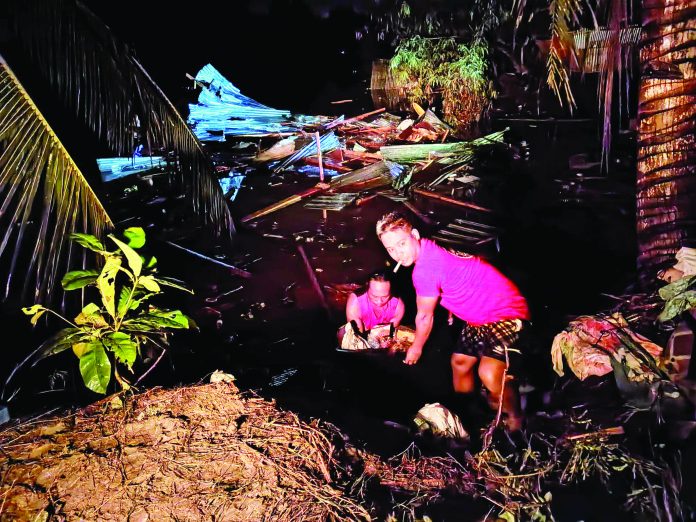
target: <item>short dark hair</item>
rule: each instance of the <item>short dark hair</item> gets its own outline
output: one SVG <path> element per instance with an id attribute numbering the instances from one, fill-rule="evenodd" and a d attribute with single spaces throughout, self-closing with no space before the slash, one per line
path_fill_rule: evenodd
<path id="1" fill-rule="evenodd" d="M 358 291 L 355 292 L 356 296 L 361 296 L 365 294 L 369 289 L 370 284 L 372 281 L 381 282 L 386 282 L 390 283 L 390 292 L 393 296 L 391 277 L 389 273 L 385 271 L 379 270 L 380 271 L 373 272 L 363 284 Z"/>
<path id="2" fill-rule="evenodd" d="M 376 232 L 379 239 L 382 235 L 387 232 L 398 229 L 402 229 L 410 233 L 413 228 L 413 225 L 409 219 L 399 212 L 393 211 L 384 215 L 376 224 Z"/>
<path id="3" fill-rule="evenodd" d="M 386 282 L 391 283 L 391 278 L 388 272 L 380 270 L 373 273 L 369 276 L 367 283 L 368 284 L 373 281 L 380 282 Z"/>

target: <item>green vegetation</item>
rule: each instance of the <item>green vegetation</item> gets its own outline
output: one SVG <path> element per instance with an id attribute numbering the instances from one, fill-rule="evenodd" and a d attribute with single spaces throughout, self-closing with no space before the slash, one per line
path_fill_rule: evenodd
<path id="1" fill-rule="evenodd" d="M 100 272 L 93 270 L 81 270 L 68 272 L 62 279 L 62 288 L 67 291 L 82 289 L 89 286 L 97 287 L 100 297 L 100 304 L 91 302 L 84 306 L 79 314 L 71 321 L 60 314 L 39 304 L 23 308 L 23 312 L 31 317 L 32 324 L 36 324 L 40 317 L 47 313 L 55 315 L 70 326 L 61 330 L 42 345 L 38 351 L 38 359 L 59 353 L 71 348 L 79 360 L 80 371 L 86 386 L 94 392 L 105 394 L 110 383 L 112 373 L 122 388 L 130 388 L 130 382 L 119 373 L 118 366 L 122 365 L 130 372 L 143 347 L 149 344 L 159 347 L 162 352 L 166 349 L 168 330 L 189 328 L 190 320 L 181 311 L 162 309 L 148 303 L 151 298 L 162 293 L 161 286 L 167 286 L 191 292 L 173 280 L 155 276 L 156 257 L 145 259 L 136 251 L 145 244 L 145 234 L 142 228 L 135 227 L 124 230 L 124 242 L 113 235 L 107 236 L 119 248 L 109 252 L 99 239 L 93 235 L 77 233 L 71 235 L 72 239 L 82 246 L 104 257 L 104 265 Z"/>
<path id="2" fill-rule="evenodd" d="M 453 38 L 425 38 L 417 36 L 401 41 L 390 63 L 390 67 L 398 84 L 404 88 L 409 101 L 420 103 L 431 103 L 437 93 L 441 96 L 444 120 L 461 131 L 469 131 L 477 123 L 495 95 L 488 74 L 489 63 L 487 46 L 482 41 L 476 41 L 469 44 L 459 43 Z"/>

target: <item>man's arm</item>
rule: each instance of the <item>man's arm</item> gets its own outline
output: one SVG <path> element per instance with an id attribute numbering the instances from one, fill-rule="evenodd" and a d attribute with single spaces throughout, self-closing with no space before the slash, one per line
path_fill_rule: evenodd
<path id="1" fill-rule="evenodd" d="M 396 329 L 400 324 L 405 312 L 405 307 L 402 299 L 399 298 L 395 309 L 395 313 L 393 318 L 391 322 Z"/>
<path id="2" fill-rule="evenodd" d="M 416 296 L 417 312 L 415 322 L 416 329 L 414 342 L 408 350 L 404 362 L 409 365 L 416 364 L 422 353 L 422 349 L 432 330 L 434 311 L 439 298 L 437 297 L 420 297 Z"/>
<path id="3" fill-rule="evenodd" d="M 347 322 L 355 321 L 360 331 L 364 331 L 364 324 L 361 318 L 360 306 L 358 302 L 358 299 L 355 293 L 351 293 L 348 298 L 346 308 L 346 316 Z"/>

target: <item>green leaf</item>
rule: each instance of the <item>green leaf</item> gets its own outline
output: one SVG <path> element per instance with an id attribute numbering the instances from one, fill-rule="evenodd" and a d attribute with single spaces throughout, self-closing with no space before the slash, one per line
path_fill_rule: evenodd
<path id="1" fill-rule="evenodd" d="M 79 366 L 83 381 L 88 388 L 96 393 L 105 394 L 111 377 L 111 364 L 107 354 L 101 342 L 96 340 L 86 343 L 79 343 L 73 346 L 74 351 L 79 358 Z"/>
<path id="2" fill-rule="evenodd" d="M 696 275 L 680 278 L 680 279 L 661 288 L 658 293 L 663 300 L 667 301 L 686 291 L 692 284 L 696 283 Z"/>
<path id="3" fill-rule="evenodd" d="M 122 322 L 122 328 L 132 331 L 147 332 L 160 332 L 165 329 L 169 328 L 176 329 L 188 328 L 192 322 L 182 313 L 178 310 L 164 310 L 152 309 L 149 312 L 142 314 L 135 318 Z"/>
<path id="4" fill-rule="evenodd" d="M 684 312 L 696 307 L 696 290 L 690 290 L 681 293 L 667 301 L 663 310 L 658 317 L 658 320 L 663 322 L 670 320 Z"/>
<path id="5" fill-rule="evenodd" d="M 137 309 L 140 304 L 141 300 L 134 294 L 131 287 L 123 286 L 121 290 L 118 302 L 118 308 L 117 308 L 119 317 L 124 317 L 129 310 L 133 310 Z M 130 304 L 128 303 L 130 298 Z M 128 307 L 126 310 L 126 305 Z"/>
<path id="6" fill-rule="evenodd" d="M 100 292 L 103 304 L 108 313 L 113 317 L 116 318 L 115 305 L 115 279 L 121 265 L 121 258 L 117 256 L 108 256 L 105 264 L 97 280 L 97 286 Z"/>
<path id="7" fill-rule="evenodd" d="M 36 304 L 30 307 L 26 307 L 22 308 L 23 313 L 27 315 L 32 315 L 30 321 L 32 325 L 36 325 L 41 316 L 45 314 L 49 310 L 41 305 Z"/>
<path id="8" fill-rule="evenodd" d="M 100 240 L 95 236 L 90 234 L 80 233 L 70 233 L 70 238 L 82 246 L 91 250 L 95 252 L 102 253 L 106 250 Z"/>
<path id="9" fill-rule="evenodd" d="M 157 265 L 157 260 L 155 256 L 152 256 L 148 262 L 147 261 L 146 268 L 150 269 Z"/>
<path id="10" fill-rule="evenodd" d="M 140 275 L 142 267 L 142 261 L 140 255 L 134 250 L 129 246 L 118 239 L 112 235 L 108 235 L 117 245 L 125 255 L 132 272 L 137 277 Z"/>
<path id="11" fill-rule="evenodd" d="M 114 332 L 105 336 L 103 339 L 104 344 L 106 348 L 113 352 L 117 360 L 122 363 L 126 364 L 130 370 L 135 360 L 137 353 L 137 346 L 129 334 L 121 332 Z"/>
<path id="12" fill-rule="evenodd" d="M 193 290 L 190 289 L 182 285 L 179 281 L 169 278 L 165 278 L 159 277 L 161 278 L 154 278 L 156 282 L 157 282 L 161 285 L 170 287 L 178 289 L 189 293 L 194 294 Z"/>
<path id="13" fill-rule="evenodd" d="M 75 328 L 66 328 L 61 330 L 42 343 L 37 350 L 36 358 L 32 366 L 34 365 L 46 357 L 60 353 L 73 346 L 75 342 L 90 338 L 83 330 Z"/>
<path id="14" fill-rule="evenodd" d="M 169 328 L 188 328 L 189 325 L 188 317 L 178 310 L 165 310 L 153 309 L 145 316 L 167 322 Z"/>
<path id="15" fill-rule="evenodd" d="M 98 306 L 94 303 L 90 303 L 84 307 L 80 313 L 75 319 L 75 323 L 78 325 L 88 325 L 97 328 L 107 327 L 108 324 L 102 315 Z"/>
<path id="16" fill-rule="evenodd" d="M 136 249 L 140 248 L 144 245 L 146 241 L 145 232 L 142 227 L 130 227 L 124 231 L 123 236 L 128 240 L 128 244 L 131 248 Z"/>
<path id="17" fill-rule="evenodd" d="M 38 304 L 36 304 L 29 307 L 24 307 L 22 308 L 22 312 L 27 315 L 34 315 L 38 313 L 43 313 L 48 310 L 44 307 L 45 306 Z"/>
<path id="18" fill-rule="evenodd" d="M 160 287 L 153 276 L 150 275 L 146 276 L 139 277 L 139 281 L 142 286 L 149 291 L 157 293 L 160 292 Z"/>
<path id="19" fill-rule="evenodd" d="M 99 274 L 96 270 L 78 270 L 66 273 L 61 282 L 63 289 L 67 291 L 82 288 L 97 281 Z"/>

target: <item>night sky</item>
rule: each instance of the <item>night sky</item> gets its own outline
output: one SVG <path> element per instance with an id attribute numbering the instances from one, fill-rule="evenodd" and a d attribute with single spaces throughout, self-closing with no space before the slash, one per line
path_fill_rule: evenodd
<path id="1" fill-rule="evenodd" d="M 191 2 L 184 4 L 159 1 L 135 1 L 107 2 L 91 0 L 85 2 L 120 38 L 134 48 L 142 63 L 171 99 L 179 106 L 193 95 L 185 90 L 192 85 L 185 78 L 186 73 L 193 75 L 206 63 L 211 63 L 246 95 L 272 107 L 311 114 L 326 114 L 370 110 L 369 85 L 371 61 L 386 50 L 384 44 L 378 50 L 373 35 L 356 40 L 356 31 L 360 31 L 368 21 L 367 11 L 356 2 L 333 0 L 325 3 L 296 0 L 236 0 L 232 2 Z M 346 98 L 356 99 L 354 104 L 333 107 L 329 102 Z"/>

